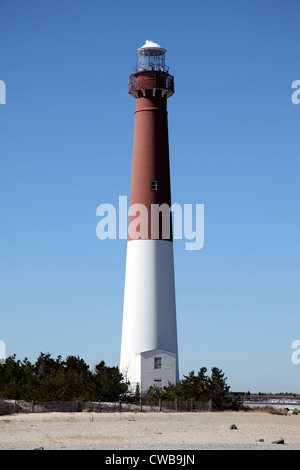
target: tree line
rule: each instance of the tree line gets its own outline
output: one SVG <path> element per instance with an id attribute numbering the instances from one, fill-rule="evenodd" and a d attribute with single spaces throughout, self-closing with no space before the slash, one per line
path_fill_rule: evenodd
<path id="1" fill-rule="evenodd" d="M 100 401 L 117 401 L 121 396 L 127 392 L 128 384 L 124 383 L 122 375 L 119 371 L 118 367 L 108 367 L 103 360 L 91 371 L 89 367 L 82 358 L 74 356 L 68 356 L 64 361 L 60 355 L 55 359 L 49 354 L 41 353 L 33 365 L 27 358 L 22 361 L 16 359 L 16 354 L 7 358 L 4 364 L 0 365 L 0 398 L 30 401 Z"/>
<path id="2" fill-rule="evenodd" d="M 205 403 L 211 400 L 212 410 L 238 409 L 240 404 L 238 399 L 235 398 L 230 392 L 230 386 L 227 385 L 227 378 L 221 369 L 212 366 L 210 377 L 207 373 L 207 367 L 201 367 L 198 373 L 192 371 L 181 380 L 175 384 L 170 383 L 166 386 L 162 388 L 155 386 L 150 387 L 148 394 L 147 393 L 149 401 L 159 399 L 167 401 L 178 400 L 192 400 Z"/>
<path id="3" fill-rule="evenodd" d="M 92 371 L 80 356 L 68 356 L 64 361 L 60 355 L 55 359 L 49 354 L 41 353 L 35 363 L 31 363 L 26 357 L 23 361 L 16 359 L 16 355 L 9 356 L 4 363 L 0 365 L 0 398 L 30 401 L 103 401 L 112 402 L 120 400 L 131 401 L 141 398 L 138 391 L 134 394 L 130 393 L 129 382 L 125 382 L 123 376 L 120 372 L 118 367 L 108 367 L 104 361 L 99 362 Z M 237 409 L 237 403 L 233 401 L 223 371 L 214 366 L 211 370 L 211 375 L 207 375 L 207 368 L 202 367 L 197 374 L 193 370 L 176 384 L 169 383 L 168 386 L 162 387 L 152 386 L 142 398 L 152 402 L 160 399 L 164 401 L 172 401 L 176 399 L 185 401 L 190 400 L 201 402 L 211 401 L 213 410 L 219 410 L 231 408 Z"/>

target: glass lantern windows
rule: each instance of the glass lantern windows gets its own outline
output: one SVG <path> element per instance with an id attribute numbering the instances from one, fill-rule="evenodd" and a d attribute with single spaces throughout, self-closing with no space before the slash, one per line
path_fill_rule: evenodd
<path id="1" fill-rule="evenodd" d="M 139 71 L 143 70 L 158 71 L 165 71 L 165 54 L 163 53 L 158 54 L 156 51 L 152 51 L 151 50 L 147 51 L 143 51 L 143 53 L 138 53 L 138 69 Z"/>

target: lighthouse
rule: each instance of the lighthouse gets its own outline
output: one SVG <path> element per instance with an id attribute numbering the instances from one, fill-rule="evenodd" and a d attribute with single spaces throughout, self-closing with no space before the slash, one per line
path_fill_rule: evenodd
<path id="1" fill-rule="evenodd" d="M 167 101 L 174 93 L 174 77 L 170 75 L 165 62 L 166 49 L 151 41 L 146 41 L 145 45 L 137 49 L 137 64 L 134 72 L 129 79 L 129 94 L 135 98 L 135 110 L 131 184 L 129 214 L 122 331 L 120 369 L 125 379 L 130 381 L 131 389 L 145 391 L 152 385 L 162 387 L 178 381 L 178 356 L 172 226 L 168 128 Z"/>

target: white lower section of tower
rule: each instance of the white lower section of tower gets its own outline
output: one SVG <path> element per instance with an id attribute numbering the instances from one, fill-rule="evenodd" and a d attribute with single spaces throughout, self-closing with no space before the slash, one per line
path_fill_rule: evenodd
<path id="1" fill-rule="evenodd" d="M 138 385 L 141 391 L 145 391 L 151 385 L 165 386 L 169 381 L 175 384 L 178 380 L 178 360 L 175 291 L 173 251 L 173 243 L 165 240 L 132 240 L 127 243 L 127 254 L 123 317 L 120 370 L 126 380 L 129 380 L 133 389 Z"/>

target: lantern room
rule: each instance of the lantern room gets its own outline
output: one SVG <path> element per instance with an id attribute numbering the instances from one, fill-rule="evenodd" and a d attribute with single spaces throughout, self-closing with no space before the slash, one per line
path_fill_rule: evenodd
<path id="1" fill-rule="evenodd" d="M 137 51 L 138 56 L 137 71 L 144 71 L 142 70 L 167 72 L 169 68 L 165 66 L 165 57 L 166 49 L 162 48 L 160 45 L 149 40 L 146 40 L 146 43 L 141 47 Z"/>
<path id="2" fill-rule="evenodd" d="M 130 76 L 129 83 L 129 93 L 136 98 L 152 94 L 152 96 L 159 96 L 168 98 L 174 94 L 174 77 L 168 73 L 168 68 L 165 64 L 165 56 L 166 50 L 153 41 L 147 40 L 145 44 L 137 50 L 137 64 L 135 67 L 135 72 Z"/>

